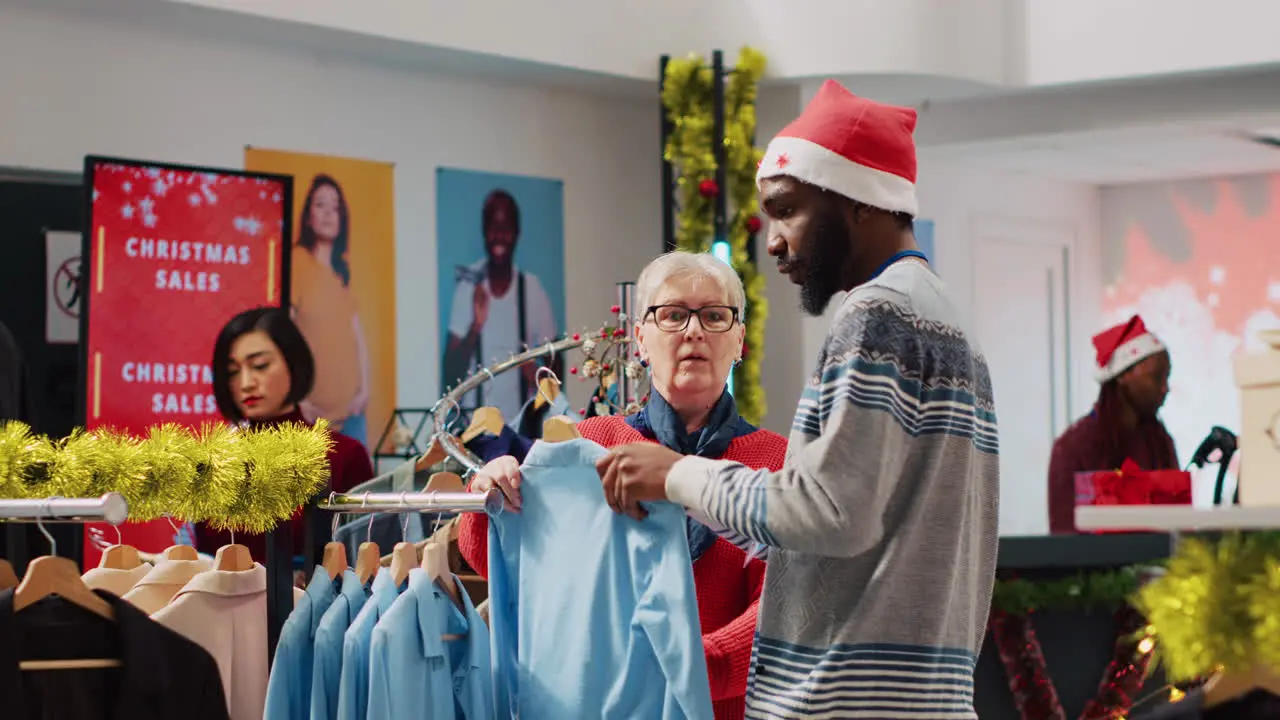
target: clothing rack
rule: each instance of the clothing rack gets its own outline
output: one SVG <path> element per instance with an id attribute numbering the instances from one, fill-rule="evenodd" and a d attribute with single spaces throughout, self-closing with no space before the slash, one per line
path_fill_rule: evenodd
<path id="1" fill-rule="evenodd" d="M 543 358 L 549 359 L 561 352 L 581 346 L 586 339 L 567 337 L 523 352 L 480 369 L 457 384 L 432 406 L 433 428 L 434 438 L 448 455 L 467 469 L 468 474 L 476 472 L 483 466 L 483 461 L 460 444 L 447 430 L 452 410 L 460 407 L 459 400 L 473 390 L 502 373 Z"/>
<path id="2" fill-rule="evenodd" d="M 128 502 L 120 493 L 110 492 L 98 498 L 69 498 L 55 497 L 44 499 L 0 499 L 0 519 L 11 522 L 79 522 L 102 521 L 117 527 L 128 520 Z"/>
<path id="3" fill-rule="evenodd" d="M 484 493 L 427 491 L 422 492 L 335 494 L 319 503 L 318 509 L 347 514 L 372 513 L 398 513 L 417 512 L 440 513 L 482 512 L 492 515 L 500 514 L 504 505 L 501 491 L 491 490 Z"/>

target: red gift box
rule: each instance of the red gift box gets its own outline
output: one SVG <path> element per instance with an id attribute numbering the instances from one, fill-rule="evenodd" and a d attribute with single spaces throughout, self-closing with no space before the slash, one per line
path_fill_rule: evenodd
<path id="1" fill-rule="evenodd" d="M 1119 470 L 1076 473 L 1075 478 L 1076 506 L 1123 505 L 1191 505 L 1191 473 L 1179 470 L 1143 470 L 1130 459 L 1126 459 Z"/>

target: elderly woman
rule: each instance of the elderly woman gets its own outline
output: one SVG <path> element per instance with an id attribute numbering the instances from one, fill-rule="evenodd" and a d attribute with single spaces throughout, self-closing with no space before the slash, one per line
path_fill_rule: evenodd
<path id="1" fill-rule="evenodd" d="M 731 368 L 741 360 L 745 332 L 742 322 L 746 294 L 739 278 L 729 266 L 710 255 L 674 252 L 658 257 L 643 270 L 637 283 L 637 307 L 644 310 L 635 328 L 639 350 L 650 371 L 652 391 L 647 406 L 635 415 L 594 417 L 577 424 L 582 436 L 606 447 L 641 441 L 656 442 L 684 454 L 731 460 L 756 468 L 776 471 L 783 466 L 787 440 L 775 433 L 754 427 L 740 417 L 726 384 Z M 745 692 L 764 570 L 761 560 L 748 561 L 744 553 L 692 518 L 687 518 L 687 533 L 716 719 L 743 718 Z M 512 457 L 500 457 L 488 463 L 472 482 L 472 491 L 500 488 L 510 508 L 519 509 L 520 464 Z M 487 520 L 482 514 L 465 514 L 459 528 L 459 551 L 472 567 L 487 578 Z"/>

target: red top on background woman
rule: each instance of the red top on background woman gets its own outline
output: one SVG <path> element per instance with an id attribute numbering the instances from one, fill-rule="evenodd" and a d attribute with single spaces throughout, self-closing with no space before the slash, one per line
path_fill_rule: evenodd
<path id="1" fill-rule="evenodd" d="M 212 371 L 214 396 L 220 411 L 229 422 L 254 426 L 294 422 L 308 424 L 299 409 L 299 403 L 311 391 L 315 376 L 315 364 L 311 349 L 286 311 L 278 308 L 263 307 L 239 313 L 223 327 L 215 343 Z M 361 443 L 342 434 L 330 432 L 333 444 L 328 455 L 331 475 L 329 485 L 322 493 L 343 492 L 374 477 L 370 455 Z M 230 533 L 201 525 L 197 532 L 197 547 L 203 552 L 212 553 L 231 541 Z M 248 547 L 254 559 L 260 563 L 265 561 L 265 536 L 237 532 L 234 541 Z M 316 522 L 312 530 L 315 544 L 310 553 L 318 560 L 328 539 L 329 522 Z M 304 555 L 304 534 L 299 511 L 293 521 L 294 555 Z"/>
<path id="2" fill-rule="evenodd" d="M 1157 337 L 1148 331 L 1141 318 L 1135 315 L 1128 321 L 1105 330 L 1092 338 L 1096 353 L 1097 379 L 1102 383 L 1097 401 L 1091 412 L 1068 428 L 1054 443 L 1050 460 L 1048 498 L 1051 533 L 1075 533 L 1075 473 L 1119 469 L 1126 459 L 1131 459 L 1145 470 L 1179 469 L 1173 440 L 1157 414 L 1168 394 L 1171 363 L 1167 349 Z"/>

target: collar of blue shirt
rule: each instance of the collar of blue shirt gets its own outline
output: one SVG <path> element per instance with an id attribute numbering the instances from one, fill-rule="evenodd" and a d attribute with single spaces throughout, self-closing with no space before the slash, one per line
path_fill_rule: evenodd
<path id="1" fill-rule="evenodd" d="M 410 573 L 410 590 L 417 600 L 418 618 L 424 657 L 445 657 L 446 643 L 441 632 L 451 632 L 450 626 L 465 628 L 468 650 L 465 654 L 469 667 L 464 669 L 472 671 L 479 669 L 480 663 L 486 656 L 478 651 L 478 644 L 488 645 L 487 633 L 469 632 L 479 617 L 469 597 L 455 576 L 454 581 L 460 592 L 464 607 L 460 609 L 446 591 L 439 587 L 426 572 L 419 570 Z"/>

